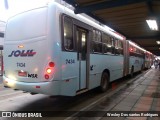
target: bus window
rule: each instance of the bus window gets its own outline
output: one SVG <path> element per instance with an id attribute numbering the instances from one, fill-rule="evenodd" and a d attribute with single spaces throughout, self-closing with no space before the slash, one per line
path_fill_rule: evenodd
<path id="1" fill-rule="evenodd" d="M 120 55 L 123 55 L 123 42 L 120 40 L 118 40 L 118 51 Z"/>
<path id="2" fill-rule="evenodd" d="M 114 47 L 115 43 L 115 39 L 112 37 L 110 37 L 110 41 L 111 47 L 110 52 L 113 54 L 115 54 L 115 45 Z"/>
<path id="3" fill-rule="evenodd" d="M 119 42 L 116 38 L 114 42 L 115 42 L 115 54 L 117 55 L 121 54 L 119 52 L 119 47 L 118 42 Z"/>
<path id="4" fill-rule="evenodd" d="M 112 41 L 110 37 L 109 35 L 108 37 L 108 35 L 104 33 L 102 37 L 103 45 L 103 51 L 104 53 L 108 53 L 112 54 Z"/>
<path id="5" fill-rule="evenodd" d="M 64 46 L 65 50 L 72 51 L 73 51 L 73 31 L 72 33 L 73 30 L 73 26 L 72 28 L 73 23 L 72 25 L 72 19 L 67 17 L 64 17 Z"/>
<path id="6" fill-rule="evenodd" d="M 102 53 L 102 45 L 101 36 L 101 32 L 97 30 L 93 30 L 92 34 L 93 33 L 92 47 L 90 48 L 92 48 L 92 52 L 97 53 Z"/>

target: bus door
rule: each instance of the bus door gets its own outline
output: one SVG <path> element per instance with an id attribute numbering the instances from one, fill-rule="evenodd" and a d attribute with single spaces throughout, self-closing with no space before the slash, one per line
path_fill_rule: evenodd
<path id="1" fill-rule="evenodd" d="M 81 90 L 87 88 L 87 78 L 86 76 L 87 72 L 86 68 L 87 70 L 87 64 L 86 60 L 87 54 L 87 30 L 86 30 L 82 28 L 77 27 L 76 30 L 77 46 L 77 50 L 78 50 L 77 54 L 77 58 L 79 65 L 79 69 L 78 67 L 79 71 L 79 90 Z"/>

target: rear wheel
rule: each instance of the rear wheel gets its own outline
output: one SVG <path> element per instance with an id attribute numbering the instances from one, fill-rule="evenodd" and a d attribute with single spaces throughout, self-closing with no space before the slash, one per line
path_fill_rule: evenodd
<path id="1" fill-rule="evenodd" d="M 109 86 L 109 77 L 108 73 L 104 72 L 102 75 L 101 79 L 100 90 L 102 92 L 108 91 L 107 90 Z"/>

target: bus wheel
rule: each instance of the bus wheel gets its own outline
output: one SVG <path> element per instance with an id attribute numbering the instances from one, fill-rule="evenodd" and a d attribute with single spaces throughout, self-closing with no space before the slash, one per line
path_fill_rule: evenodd
<path id="1" fill-rule="evenodd" d="M 104 72 L 102 75 L 101 79 L 100 90 L 102 92 L 104 92 L 108 89 L 109 85 L 109 77 L 108 73 Z"/>
<path id="2" fill-rule="evenodd" d="M 132 79 L 134 72 L 134 67 L 132 67 L 131 70 L 130 76 Z"/>

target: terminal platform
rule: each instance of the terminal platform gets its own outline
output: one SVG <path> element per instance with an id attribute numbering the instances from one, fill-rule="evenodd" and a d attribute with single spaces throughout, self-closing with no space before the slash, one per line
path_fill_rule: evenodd
<path id="1" fill-rule="evenodd" d="M 128 82 L 124 86 L 120 87 L 114 91 L 115 92 L 110 95 L 110 94 L 102 100 L 98 104 L 91 108 L 86 111 L 94 111 L 96 112 L 92 112 L 98 117 L 88 117 L 88 119 L 97 120 L 160 120 L 160 70 L 158 69 L 152 68 L 144 72 L 137 79 L 136 77 L 132 80 Z M 77 117 L 77 120 L 80 119 L 86 119 L 86 117 L 82 118 L 83 117 Z M 112 85 L 112 89 L 114 89 L 114 85 Z M 100 112 L 98 114 L 98 111 L 102 111 Z M 112 114 L 112 117 L 109 116 Z M 93 116 L 93 115 L 94 114 L 90 115 Z"/>

